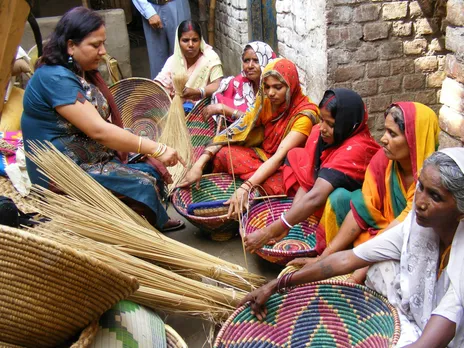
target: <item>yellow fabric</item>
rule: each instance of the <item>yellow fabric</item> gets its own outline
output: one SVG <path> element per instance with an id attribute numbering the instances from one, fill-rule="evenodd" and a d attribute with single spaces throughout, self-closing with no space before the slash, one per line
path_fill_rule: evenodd
<path id="1" fill-rule="evenodd" d="M 311 120 L 307 117 L 301 117 L 294 123 L 292 129 L 291 127 L 291 131 L 295 131 L 303 134 L 307 136 L 309 136 L 310 133 L 312 129 L 312 124 Z"/>
<path id="2" fill-rule="evenodd" d="M 210 78 L 208 82 L 208 84 L 218 79 L 223 77 L 224 75 L 222 67 L 222 65 L 215 65 L 211 70 L 210 74 Z"/>
<path id="3" fill-rule="evenodd" d="M 21 118 L 23 111 L 23 102 L 24 90 L 17 87 L 13 87 L 10 95 L 8 100 L 4 106 L 0 119 L 0 131 L 19 131 L 21 128 Z"/>

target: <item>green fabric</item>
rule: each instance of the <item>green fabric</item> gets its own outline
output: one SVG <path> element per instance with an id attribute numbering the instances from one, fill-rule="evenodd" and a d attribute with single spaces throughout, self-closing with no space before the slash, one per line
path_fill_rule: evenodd
<path id="1" fill-rule="evenodd" d="M 399 176 L 398 165 L 395 160 L 394 164 L 392 177 L 391 182 L 391 191 L 393 194 L 392 204 L 394 216 L 399 216 L 404 209 L 406 208 L 407 202 L 406 198 L 403 193 L 401 189 L 401 181 Z"/>

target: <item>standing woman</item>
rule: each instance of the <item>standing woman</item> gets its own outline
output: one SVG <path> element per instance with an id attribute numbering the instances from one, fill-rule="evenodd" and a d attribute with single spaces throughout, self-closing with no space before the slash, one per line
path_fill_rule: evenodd
<path id="1" fill-rule="evenodd" d="M 213 172 L 220 172 L 233 173 L 245 181 L 230 198 L 229 217 L 236 216 L 241 210 L 240 206 L 243 200 L 247 200 L 249 189 L 255 185 L 261 185 L 267 193 L 271 195 L 284 193 L 284 187 L 282 176 L 283 161 L 289 150 L 304 144 L 314 124 L 318 123 L 319 111 L 316 105 L 302 92 L 297 71 L 295 64 L 286 59 L 275 59 L 267 65 L 262 74 L 262 89 L 258 95 L 254 107 L 249 110 L 239 119 L 213 139 L 213 145 L 208 146 L 189 172 L 181 185 L 185 186 L 201 179 L 203 169 L 209 160 L 213 159 Z"/>
<path id="2" fill-rule="evenodd" d="M 270 46 L 263 42 L 255 41 L 249 43 L 245 46 L 241 56 L 242 72 L 235 77 L 231 76 L 222 80 L 218 90 L 212 95 L 212 103 L 205 108 L 203 112 L 204 117 L 210 117 L 214 115 L 225 115 L 228 122 L 231 123 L 242 116 L 246 110 L 254 105 L 256 97 L 258 93 L 262 71 L 271 60 L 277 57 Z"/>
<path id="3" fill-rule="evenodd" d="M 212 47 L 206 44 L 202 36 L 200 25 L 194 21 L 187 20 L 180 23 L 177 32 L 174 53 L 166 62 L 161 72 L 156 76 L 155 81 L 159 83 L 173 96 L 175 92 L 173 84 L 173 75 L 185 73 L 189 77 L 182 96 L 184 99 L 196 101 L 212 95 L 219 87 L 223 74 L 222 65 L 219 57 Z"/>
<path id="4" fill-rule="evenodd" d="M 30 151 L 29 141 L 50 142 L 70 158 L 97 181 L 120 197 L 127 203 L 138 210 L 155 226 L 162 230 L 172 229 L 181 226 L 182 222 L 169 219 L 161 200 L 161 194 L 164 190 L 164 180 L 171 180 L 164 166 L 173 166 L 179 161 L 183 162 L 175 150 L 162 144 L 135 135 L 123 129 L 120 115 L 111 94 L 97 70 L 100 59 L 106 52 L 104 45 L 106 38 L 106 32 L 103 20 L 96 12 L 83 7 L 77 7 L 67 12 L 60 20 L 45 47 L 43 55 L 37 63 L 36 70 L 26 89 L 24 97 L 24 110 L 21 121 L 26 151 Z M 39 173 L 35 164 L 27 159 L 27 169 L 32 183 L 47 186 L 45 178 Z M 148 155 L 146 162 L 127 164 L 128 152 L 138 153 Z"/>

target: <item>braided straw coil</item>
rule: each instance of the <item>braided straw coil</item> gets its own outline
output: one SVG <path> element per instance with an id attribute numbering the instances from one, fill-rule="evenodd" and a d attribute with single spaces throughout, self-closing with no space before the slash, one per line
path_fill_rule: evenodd
<path id="1" fill-rule="evenodd" d="M 65 246 L 20 230 L 0 225 L 0 341 L 27 347 L 56 347 L 80 332 L 118 301 L 127 297 L 137 290 L 138 286 L 137 280 L 120 272 L 85 254 Z"/>

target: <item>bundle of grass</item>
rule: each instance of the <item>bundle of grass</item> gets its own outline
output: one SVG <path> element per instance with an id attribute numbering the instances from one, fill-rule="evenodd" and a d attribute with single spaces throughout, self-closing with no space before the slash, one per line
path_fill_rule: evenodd
<path id="1" fill-rule="evenodd" d="M 68 246 L 76 250 L 84 252 L 102 262 L 113 267 L 126 274 L 131 275 L 137 279 L 140 285 L 139 290 L 129 298 L 137 303 L 168 312 L 198 316 L 214 322 L 223 322 L 233 311 L 240 300 L 245 294 L 244 292 L 221 288 L 184 277 L 146 261 L 139 259 L 119 250 L 115 247 L 83 237 L 64 227 L 62 223 L 57 221 L 52 221 L 29 231 L 40 236 Z"/>
<path id="2" fill-rule="evenodd" d="M 173 80 L 173 84 L 175 91 L 175 95 L 172 101 L 169 111 L 163 124 L 162 133 L 158 141 L 176 149 L 179 155 L 184 159 L 188 166 L 192 165 L 193 157 L 193 148 L 189 131 L 188 131 L 185 119 L 185 114 L 183 106 L 182 94 L 188 80 L 188 76 L 185 74 L 174 74 Z M 181 164 L 179 162 L 177 165 L 168 168 L 174 182 L 167 188 L 170 194 L 185 175 L 188 169 Z"/>

